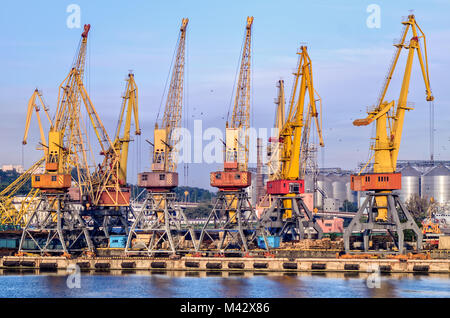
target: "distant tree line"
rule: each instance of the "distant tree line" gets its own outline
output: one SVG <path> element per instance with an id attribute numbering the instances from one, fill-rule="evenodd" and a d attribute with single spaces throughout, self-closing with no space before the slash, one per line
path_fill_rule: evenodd
<path id="1" fill-rule="evenodd" d="M 205 189 L 195 187 L 181 186 L 182 187 L 178 187 L 174 190 L 177 196 L 177 200 L 180 201 L 184 201 L 187 199 L 188 202 L 211 202 L 212 197 L 215 197 L 215 193 Z M 185 194 L 186 190 L 188 193 L 187 197 Z"/>
<path id="2" fill-rule="evenodd" d="M 14 170 L 8 171 L 4 171 L 0 170 L 0 191 L 2 191 L 18 178 L 21 174 L 19 173 Z M 17 195 L 26 195 L 31 189 L 31 180 L 28 180 L 19 190 L 16 194 Z"/>

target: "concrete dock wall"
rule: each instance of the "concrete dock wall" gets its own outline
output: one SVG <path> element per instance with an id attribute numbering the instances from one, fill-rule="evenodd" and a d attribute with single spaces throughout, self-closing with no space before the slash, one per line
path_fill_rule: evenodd
<path id="1" fill-rule="evenodd" d="M 264 272 L 309 272 L 313 271 L 332 272 L 372 272 L 378 267 L 381 272 L 404 273 L 450 273 L 450 260 L 446 259 L 438 260 L 409 260 L 387 259 L 331 259 L 317 258 L 299 259 L 277 258 L 240 258 L 184 257 L 178 260 L 159 258 L 127 258 L 123 257 L 99 258 L 86 258 L 68 259 L 61 257 L 30 257 L 6 256 L 1 259 L 0 267 L 4 269 L 21 268 L 30 268 L 50 270 L 55 269 L 67 269 L 70 264 L 77 265 L 83 270 L 122 270 L 126 269 L 143 270 L 188 271 L 241 271 Z"/>

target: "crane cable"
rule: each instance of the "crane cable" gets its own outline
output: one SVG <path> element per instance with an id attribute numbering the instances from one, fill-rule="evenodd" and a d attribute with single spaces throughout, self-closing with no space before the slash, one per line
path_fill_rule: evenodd
<path id="1" fill-rule="evenodd" d="M 189 132 L 189 38 L 187 32 L 185 34 L 185 41 L 186 45 L 185 52 L 185 63 L 186 73 L 184 74 L 185 78 L 182 80 L 185 80 L 185 89 L 182 90 L 185 96 L 184 101 L 184 105 L 182 105 L 185 122 L 184 126 Z M 187 162 L 184 162 L 184 182 L 187 187 L 189 184 L 189 162 L 191 158 L 187 158 Z M 186 160 L 186 155 L 184 152 L 183 155 Z M 186 140 L 183 140 L 185 144 L 186 147 Z"/>

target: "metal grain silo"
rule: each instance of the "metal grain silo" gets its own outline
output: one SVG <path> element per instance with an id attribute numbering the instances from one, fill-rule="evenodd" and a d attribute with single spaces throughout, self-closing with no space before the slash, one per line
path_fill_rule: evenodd
<path id="1" fill-rule="evenodd" d="M 355 203 L 357 202 L 357 192 L 352 190 L 351 188 L 350 175 L 349 175 L 345 177 L 347 178 L 347 180 L 345 184 L 346 190 L 346 200 L 350 202 Z"/>
<path id="2" fill-rule="evenodd" d="M 401 188 L 398 193 L 402 201 L 405 202 L 413 195 L 415 194 L 420 196 L 421 173 L 410 165 L 408 165 L 400 171 L 402 176 L 401 179 Z"/>
<path id="3" fill-rule="evenodd" d="M 320 175 L 318 177 L 317 184 L 318 188 L 322 190 L 325 194 L 327 198 L 333 198 L 333 190 L 332 183 L 328 176 Z M 324 198 L 320 192 L 318 192 L 316 196 L 316 200 L 315 205 L 317 207 L 322 207 L 322 202 Z"/>
<path id="4" fill-rule="evenodd" d="M 450 201 L 450 170 L 442 164 L 433 168 L 422 176 L 421 193 L 423 198 L 428 198 L 433 197 L 435 201 L 444 204 Z"/>
<path id="5" fill-rule="evenodd" d="M 329 176 L 332 188 L 332 197 L 335 199 L 339 200 L 339 203 L 341 207 L 342 205 L 346 199 L 346 191 L 345 180 L 342 176 L 332 175 L 333 176 Z"/>
<path id="6" fill-rule="evenodd" d="M 305 185 L 305 193 L 313 193 L 314 191 L 314 187 L 313 176 L 311 175 L 306 175 L 304 179 Z"/>

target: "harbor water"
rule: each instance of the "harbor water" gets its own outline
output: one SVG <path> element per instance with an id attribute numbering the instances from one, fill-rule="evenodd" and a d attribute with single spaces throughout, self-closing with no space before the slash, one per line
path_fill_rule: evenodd
<path id="1" fill-rule="evenodd" d="M 245 272 L 239 273 L 205 272 L 129 272 L 119 271 L 83 273 L 74 275 L 60 270 L 54 273 L 41 273 L 36 270 L 22 271 L 18 272 L 3 270 L 0 273 L 0 297 L 13 298 L 33 298 L 90 297 L 113 298 L 117 297 L 134 298 L 144 297 L 153 298 L 165 297 L 186 298 L 225 298 L 244 297 L 257 298 L 261 297 L 276 298 L 326 297 L 333 298 L 368 298 L 381 297 L 392 298 L 415 297 L 427 297 L 446 298 L 450 297 L 450 274 L 433 274 L 425 275 L 403 274 L 377 275 L 366 273 L 273 273 L 257 274 Z"/>

